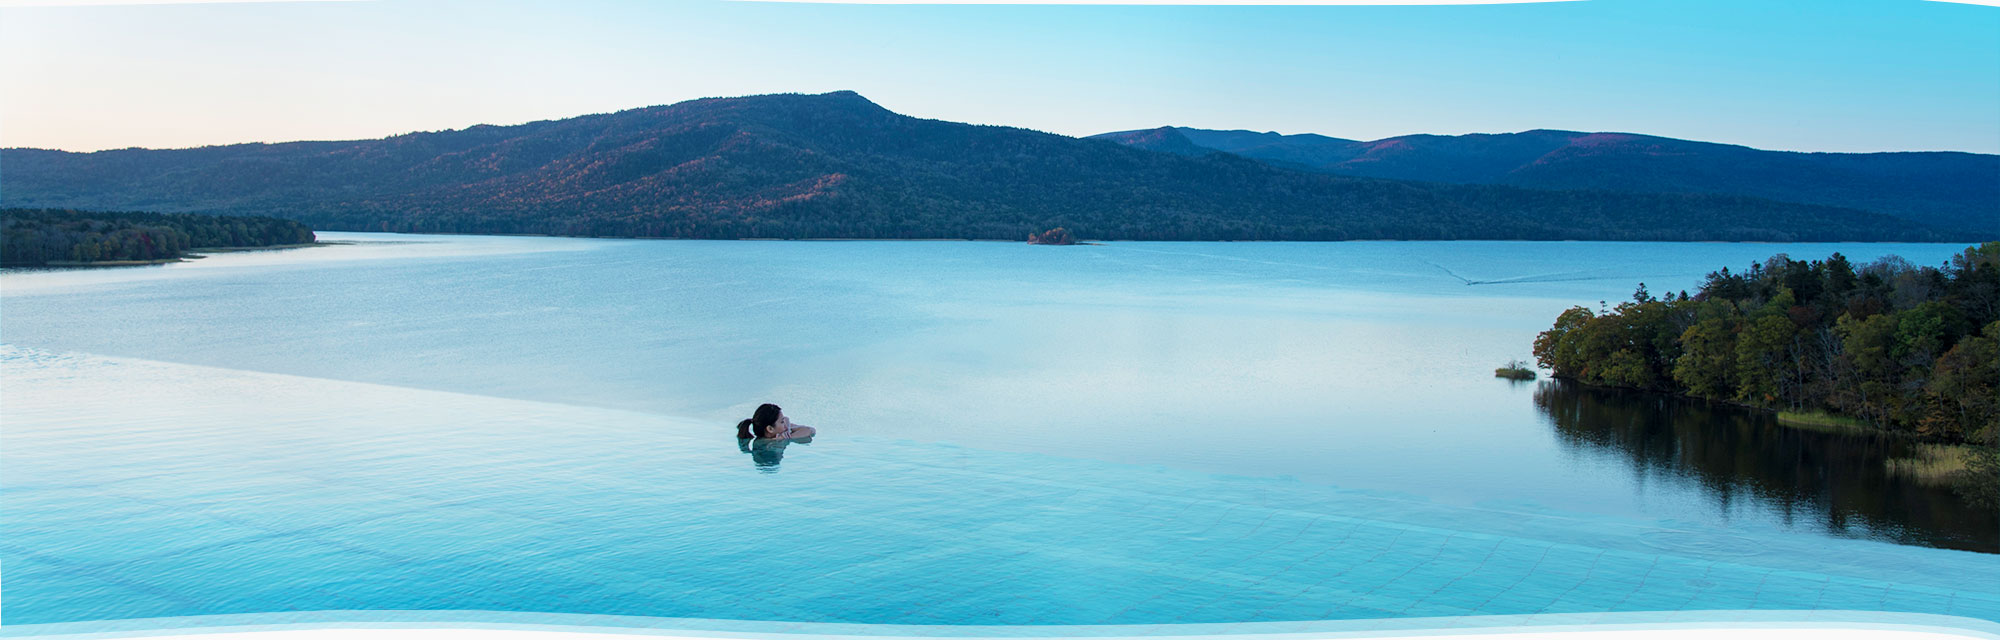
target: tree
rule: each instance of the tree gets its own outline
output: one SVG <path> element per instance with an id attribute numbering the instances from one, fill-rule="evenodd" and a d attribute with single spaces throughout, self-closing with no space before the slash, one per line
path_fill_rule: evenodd
<path id="1" fill-rule="evenodd" d="M 1596 316 L 1587 308 L 1579 306 L 1565 311 L 1559 315 L 1552 328 L 1539 334 L 1534 344 L 1532 351 L 1539 366 L 1553 370 L 1558 377 L 1572 377 L 1586 367 L 1586 363 L 1580 351 L 1581 329 Z"/>
<path id="2" fill-rule="evenodd" d="M 1735 376 L 1737 383 L 1736 398 L 1764 404 L 1777 403 L 1781 398 L 1781 383 L 1787 358 L 1786 350 L 1790 346 L 1795 329 L 1787 318 L 1777 315 L 1763 315 L 1750 321 L 1736 343 Z"/>
<path id="3" fill-rule="evenodd" d="M 1681 355 L 1675 360 L 1672 377 L 1692 395 L 1710 399 L 1726 399 L 1734 396 L 1738 387 L 1734 362 L 1736 355 L 1735 337 L 1737 330 L 1736 323 L 1726 318 L 1712 318 L 1702 321 L 1684 331 L 1679 339 L 1682 347 Z"/>
<path id="4" fill-rule="evenodd" d="M 1929 417 L 1928 425 L 1944 436 L 1968 441 L 1994 444 L 1995 437 L 2000 435 L 2000 320 L 1987 325 L 1980 335 L 1961 340 L 1937 360 L 1924 392 L 1941 411 Z"/>

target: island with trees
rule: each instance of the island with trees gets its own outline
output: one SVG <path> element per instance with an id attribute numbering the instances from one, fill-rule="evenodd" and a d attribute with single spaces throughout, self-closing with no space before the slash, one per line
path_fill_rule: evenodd
<path id="1" fill-rule="evenodd" d="M 1031 233 L 1028 238 L 1028 244 L 1061 245 L 1075 245 L 1079 243 L 1072 232 L 1061 226 L 1042 233 Z"/>
<path id="2" fill-rule="evenodd" d="M 1858 267 L 1839 253 L 1820 261 L 1796 261 L 1781 254 L 1738 273 L 1725 268 L 1709 274 L 1698 292 L 1655 296 L 1642 285 L 1629 301 L 1596 310 L 1578 306 L 1565 311 L 1534 342 L 1534 356 L 1557 377 L 1591 385 L 1658 391 L 1777 411 L 1781 422 L 1812 428 L 1862 428 L 1912 436 L 1937 444 L 1923 458 L 1908 461 L 1911 473 L 1951 477 L 1990 499 L 2000 486 L 1995 450 L 2000 444 L 2000 242 L 1987 242 L 1963 251 L 1941 267 L 1917 266 L 1893 255 Z"/>
<path id="3" fill-rule="evenodd" d="M 1526 362 L 1518 360 L 1514 360 L 1503 366 L 1495 369 L 1495 377 L 1518 381 L 1534 380 L 1537 376 L 1536 371 L 1528 366 Z"/>
<path id="4" fill-rule="evenodd" d="M 226 216 L 178 213 L 76 211 L 62 209 L 0 209 L 0 266 L 98 266 L 159 263 L 180 260 L 191 252 L 251 248 L 273 248 L 316 244 L 316 237 L 311 227 L 296 221 L 264 216 Z"/>

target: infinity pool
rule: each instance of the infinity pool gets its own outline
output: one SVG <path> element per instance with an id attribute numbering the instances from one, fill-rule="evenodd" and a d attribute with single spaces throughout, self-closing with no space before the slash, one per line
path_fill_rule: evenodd
<path id="1" fill-rule="evenodd" d="M 934 625 L 1125 625 L 1687 610 L 1861 610 L 1930 613 L 2000 621 L 2000 556 L 1875 542 L 1720 534 L 1547 509 L 1500 510 L 1445 506 L 1409 496 L 1350 491 L 1281 479 L 1224 476 L 1040 454 L 994 452 L 901 440 L 833 435 L 786 449 L 772 474 L 713 427 L 645 414 L 8 347 L 0 351 L 0 370 L 8 386 L 4 488 L 5 618 L 9 626 L 111 619 L 331 610 L 487 610 L 687 618 Z M 107 383 L 128 391 L 112 403 L 98 395 Z"/>

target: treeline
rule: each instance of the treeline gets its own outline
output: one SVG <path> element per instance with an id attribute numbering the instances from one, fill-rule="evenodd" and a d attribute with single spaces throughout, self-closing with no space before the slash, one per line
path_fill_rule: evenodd
<path id="1" fill-rule="evenodd" d="M 316 241 L 312 229 L 297 221 L 269 217 L 223 216 L 180 213 L 100 212 L 53 209 L 0 209 L 0 263 L 9 266 L 37 266 L 122 261 L 174 260 L 193 248 L 252 247 L 310 243 Z"/>
<path id="2" fill-rule="evenodd" d="M 311 200 L 241 201 L 220 211 L 281 209 L 319 229 L 424 233 L 525 234 L 593 237 L 935 239 L 1015 240 L 1059 226 L 1083 240 L 1211 241 L 1488 240 L 1729 241 L 1812 242 L 1861 240 L 1934 241 L 1962 238 L 1873 213 L 1727 196 L 1529 190 L 1494 186 L 1436 185 L 1294 173 L 1229 156 L 1190 159 L 1038 134 L 1006 134 L 999 140 L 932 143 L 950 149 L 989 149 L 991 154 L 935 159 L 946 151 L 925 149 L 865 154 L 834 148 L 823 153 L 776 145 L 754 148 L 754 154 L 676 168 L 667 179 L 620 182 L 604 176 L 620 163 L 602 157 L 619 151 L 594 151 L 557 180 L 539 174 L 516 190 L 492 195 L 463 185 L 369 201 Z M 709 153 L 671 135 L 648 147 L 694 157 Z M 624 186 L 573 193 L 575 186 L 601 183 Z M 915 141 L 940 132 L 916 132 L 907 137 Z"/>
<path id="3" fill-rule="evenodd" d="M 1857 267 L 1839 253 L 1823 261 L 1794 261 L 1781 254 L 1739 273 L 1725 269 L 1709 274 L 1698 292 L 1655 297 L 1641 285 L 1631 300 L 1606 309 L 1571 308 L 1535 340 L 1534 353 L 1539 363 L 1559 377 L 1596 385 L 1668 392 L 1783 411 L 1828 413 L 1858 419 L 1879 428 L 1946 441 L 1988 445 L 2000 444 L 2000 294 L 2000 242 L 1988 242 L 1961 252 L 1941 268 L 1915 265 L 1893 256 Z"/>

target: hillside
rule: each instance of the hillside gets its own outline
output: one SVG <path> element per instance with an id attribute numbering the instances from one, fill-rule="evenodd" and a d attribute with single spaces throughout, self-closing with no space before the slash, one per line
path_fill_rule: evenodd
<path id="1" fill-rule="evenodd" d="M 1662 193 L 1728 194 L 1884 212 L 1935 227 L 1964 229 L 1992 236 L 2000 229 L 2000 156 L 1951 152 L 1854 153 L 1796 153 L 1632 134 L 1539 130 L 1508 134 L 1410 135 L 1371 141 L 1356 141 L 1309 134 L 1293 135 L 1164 127 L 1092 136 L 1148 149 L 1191 155 L 1223 151 L 1292 168 L 1353 176 L 1454 183 L 1505 185 L 1541 189 L 1583 189 Z"/>
<path id="2" fill-rule="evenodd" d="M 131 149 L 86 153 L 7 148 L 0 178 L 0 205 L 16 207 L 178 211 L 276 215 L 302 220 L 319 229 L 703 238 L 774 237 L 1025 239 L 1030 232 L 1065 226 L 1081 238 L 1202 240 L 1289 239 L 1959 240 L 1876 213 L 1740 197 L 1531 190 L 1500 186 L 1434 184 L 1347 177 L 1293 170 L 1228 154 L 1180 155 L 1020 129 L 926 120 L 895 114 L 851 92 L 711 99 L 528 124 L 409 134 L 378 140 L 237 145 L 173 150 Z"/>

